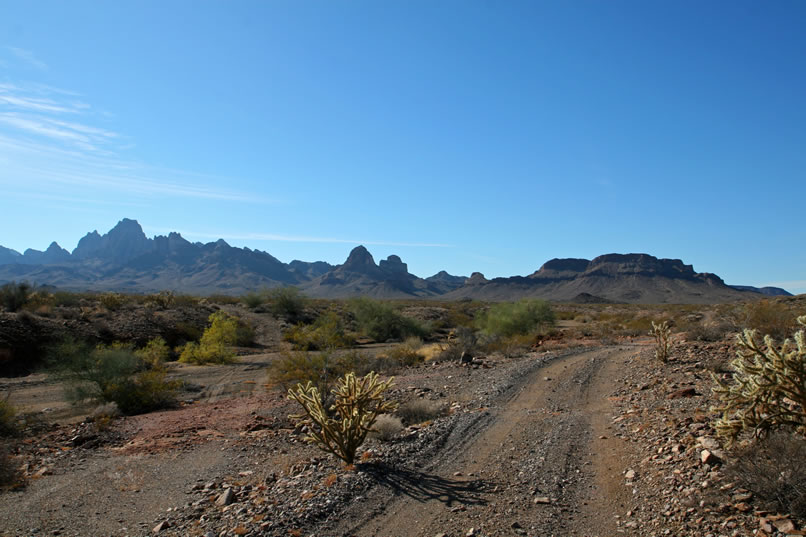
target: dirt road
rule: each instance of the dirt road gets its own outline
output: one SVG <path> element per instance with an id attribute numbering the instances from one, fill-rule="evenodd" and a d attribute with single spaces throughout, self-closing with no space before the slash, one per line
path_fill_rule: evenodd
<path id="1" fill-rule="evenodd" d="M 422 460 L 420 468 L 408 469 L 378 467 L 376 478 L 380 483 L 343 515 L 337 528 L 320 528 L 322 534 L 402 537 L 406 536 L 523 535 L 568 535 L 607 536 L 617 534 L 615 517 L 629 510 L 630 489 L 624 485 L 623 470 L 629 445 L 611 433 L 611 402 L 607 399 L 633 348 L 621 347 L 575 353 L 534 367 L 517 386 L 491 407 L 478 413 L 478 418 L 458 428 L 433 460 Z"/>

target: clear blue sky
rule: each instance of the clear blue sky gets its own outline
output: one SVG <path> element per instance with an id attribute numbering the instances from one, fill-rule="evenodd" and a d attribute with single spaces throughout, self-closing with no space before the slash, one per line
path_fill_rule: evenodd
<path id="1" fill-rule="evenodd" d="M 415 274 L 483 272 L 487 277 L 529 274 L 550 258 L 636 252 L 683 259 L 698 271 L 719 273 L 728 283 L 779 286 L 806 293 L 806 1 L 679 1 L 304 1 L 32 2 L 0 1 L 0 246 L 45 249 L 52 239 L 71 250 L 88 230 L 105 232 L 123 217 L 138 219 L 149 236 L 176 230 L 192 241 L 224 238 L 231 244 L 264 250 L 279 258 L 343 262 L 352 246 L 364 243 L 377 259 L 398 253 Z"/>

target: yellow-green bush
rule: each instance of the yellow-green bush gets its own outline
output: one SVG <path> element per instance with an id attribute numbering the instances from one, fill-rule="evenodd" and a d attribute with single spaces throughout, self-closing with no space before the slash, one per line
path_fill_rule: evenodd
<path id="1" fill-rule="evenodd" d="M 157 336 L 157 337 L 149 341 L 143 348 L 136 351 L 137 356 L 152 367 L 158 367 L 162 365 L 170 358 L 171 352 L 165 340 L 161 337 Z"/>
<path id="2" fill-rule="evenodd" d="M 209 316 L 210 326 L 204 332 L 199 343 L 190 342 L 179 349 L 180 354 L 179 361 L 185 363 L 205 364 L 214 363 L 226 363 L 234 360 L 235 354 L 231 347 L 240 343 L 244 343 L 253 336 L 253 330 L 237 318 L 219 310 Z"/>
<path id="3" fill-rule="evenodd" d="M 385 356 L 394 362 L 403 366 L 411 366 L 424 362 L 424 356 L 418 352 L 422 347 L 422 340 L 417 337 L 409 337 L 402 343 L 396 345 L 386 352 Z"/>
<path id="4" fill-rule="evenodd" d="M 300 384 L 289 390 L 289 398 L 298 402 L 303 408 L 304 413 L 293 417 L 310 428 L 305 440 L 325 451 L 334 454 L 348 464 L 353 464 L 357 450 L 363 443 L 379 415 L 396 410 L 396 403 L 384 399 L 383 394 L 393 383 L 393 378 L 381 383 L 376 373 L 372 372 L 359 380 L 352 372 L 337 380 L 339 385 L 333 390 L 334 402 L 326 411 L 320 391 L 310 382 L 304 385 Z"/>
<path id="5" fill-rule="evenodd" d="M 333 311 L 320 316 L 312 325 L 298 324 L 286 330 L 283 335 L 285 340 L 291 343 L 295 350 L 322 350 L 348 347 L 354 344 L 354 340 L 348 336 L 341 318 Z"/>

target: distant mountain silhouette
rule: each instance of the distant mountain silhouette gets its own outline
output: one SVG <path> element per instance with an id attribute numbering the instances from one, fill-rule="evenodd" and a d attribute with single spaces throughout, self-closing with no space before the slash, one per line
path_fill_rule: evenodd
<path id="1" fill-rule="evenodd" d="M 730 285 L 732 288 L 743 291 L 748 291 L 752 292 L 759 293 L 766 296 L 793 296 L 791 293 L 781 288 L 768 286 L 762 287 L 761 288 L 750 286 L 734 285 Z"/>
<path id="2" fill-rule="evenodd" d="M 0 246 L 0 282 L 26 280 L 33 283 L 73 290 L 148 292 L 167 290 L 197 294 L 241 294 L 265 287 L 296 286 L 312 297 L 335 298 L 366 296 L 378 298 L 423 298 L 509 300 L 530 297 L 579 302 L 708 303 L 748 299 L 764 295 L 789 294 L 782 289 L 727 286 L 717 275 L 695 272 L 692 266 L 675 259 L 659 259 L 647 254 L 608 254 L 592 259 L 552 259 L 531 275 L 488 280 L 478 271 L 468 277 L 451 275 L 443 270 L 425 279 L 413 275 L 398 255 L 391 255 L 378 263 L 364 246 L 355 247 L 342 265 L 334 265 L 321 261 L 308 262 L 297 260 L 285 264 L 264 251 L 233 247 L 222 240 L 205 244 L 188 242 L 178 232 L 148 239 L 137 220 L 123 219 L 105 235 L 94 231 L 84 236 L 71 253 L 52 242 L 45 252 L 29 249 L 22 253 Z"/>

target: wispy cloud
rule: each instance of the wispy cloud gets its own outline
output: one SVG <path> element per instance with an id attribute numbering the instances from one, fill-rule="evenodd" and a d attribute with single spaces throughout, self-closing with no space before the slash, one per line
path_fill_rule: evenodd
<path id="1" fill-rule="evenodd" d="M 232 233 L 214 234 L 193 231 L 159 228 L 150 228 L 151 232 L 162 233 L 177 232 L 188 238 L 236 240 L 269 241 L 305 243 L 322 243 L 355 244 L 408 247 L 449 248 L 454 245 L 437 243 L 408 242 L 377 240 L 306 236 L 269 233 Z"/>
<path id="2" fill-rule="evenodd" d="M 32 177 L 40 185 L 61 185 L 69 187 L 91 188 L 95 196 L 98 189 L 126 193 L 143 198 L 161 196 L 258 203 L 265 203 L 271 200 L 232 190 L 210 186 L 227 183 L 220 178 L 174 170 L 160 169 L 119 156 L 134 144 L 125 137 L 109 129 L 96 126 L 98 120 L 108 124 L 109 118 L 104 114 L 98 114 L 75 93 L 41 84 L 25 84 L 2 82 L 0 86 L 0 160 L 4 165 L 4 170 L 0 171 L 0 183 L 16 187 L 20 177 Z"/>
<path id="3" fill-rule="evenodd" d="M 39 70 L 47 70 L 48 66 L 46 63 L 38 59 L 32 51 L 15 47 L 7 47 L 8 50 L 16 57 L 21 60 L 29 66 Z"/>

